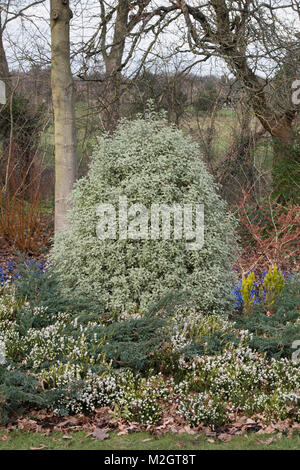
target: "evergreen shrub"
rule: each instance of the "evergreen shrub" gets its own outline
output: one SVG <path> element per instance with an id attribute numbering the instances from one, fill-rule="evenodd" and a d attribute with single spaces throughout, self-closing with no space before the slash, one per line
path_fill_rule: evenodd
<path id="1" fill-rule="evenodd" d="M 104 301 L 105 310 L 111 313 L 120 312 L 144 311 L 170 291 L 187 292 L 188 304 L 205 312 L 224 312 L 233 306 L 232 283 L 230 270 L 236 253 L 234 232 L 235 222 L 229 214 L 225 202 L 218 196 L 217 187 L 202 161 L 197 144 L 175 127 L 169 127 L 162 116 L 149 112 L 146 118 L 132 121 L 122 121 L 113 136 L 105 135 L 100 137 L 95 147 L 88 175 L 78 181 L 71 196 L 72 208 L 69 214 L 69 227 L 56 237 L 51 259 L 59 279 L 69 294 L 80 293 Z M 128 207 L 139 202 L 150 210 L 152 204 L 194 204 L 204 204 L 204 247 L 196 250 L 187 250 L 185 237 L 175 241 L 171 233 L 171 239 L 133 239 L 120 240 L 117 232 L 116 239 L 98 239 L 96 229 L 99 219 L 97 208 L 99 204 L 112 203 L 118 215 L 119 197 L 127 196 Z"/>

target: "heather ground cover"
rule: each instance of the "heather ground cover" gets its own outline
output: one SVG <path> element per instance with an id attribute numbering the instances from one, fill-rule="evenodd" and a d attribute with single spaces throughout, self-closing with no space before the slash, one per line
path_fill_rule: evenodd
<path id="1" fill-rule="evenodd" d="M 231 437 L 240 433 L 268 431 L 288 435 L 300 429 L 299 398 L 300 369 L 298 361 L 292 360 L 293 344 L 300 334 L 299 309 L 299 277 L 287 275 L 278 295 L 270 300 L 271 291 L 266 286 L 259 301 L 254 302 L 255 286 L 251 285 L 253 276 L 243 281 L 240 294 L 243 302 L 230 317 L 216 314 L 207 315 L 168 303 L 144 314 L 121 315 L 117 318 L 108 318 L 106 313 L 99 321 L 99 305 L 86 304 L 83 299 L 65 298 L 61 296 L 50 266 L 33 260 L 23 266 L 9 269 L 4 276 L 15 281 L 2 281 L 0 310 L 1 334 L 1 366 L 0 406 L 2 424 L 13 430 L 23 418 L 31 421 L 31 429 L 52 430 L 68 416 L 78 420 L 77 425 L 91 431 L 100 427 L 109 431 L 116 429 L 125 434 L 150 429 L 158 434 L 187 428 L 192 432 L 203 433 L 208 440 L 212 431 L 215 440 L 223 434 Z M 268 272 L 264 278 L 278 282 L 274 269 Z M 271 301 L 273 311 L 267 310 Z M 105 409 L 106 415 L 98 420 Z"/>

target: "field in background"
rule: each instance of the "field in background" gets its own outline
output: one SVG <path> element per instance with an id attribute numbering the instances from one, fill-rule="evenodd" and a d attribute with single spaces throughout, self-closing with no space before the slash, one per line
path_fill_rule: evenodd
<path id="1" fill-rule="evenodd" d="M 188 109 L 181 120 L 179 124 L 185 134 L 190 135 L 199 145 L 201 150 L 206 146 L 204 141 L 210 131 L 212 132 L 211 143 L 211 154 L 213 158 L 206 162 L 213 173 L 222 163 L 233 145 L 237 137 L 237 130 L 240 124 L 239 119 L 239 115 L 232 109 L 225 108 L 218 111 L 214 117 L 204 114 L 195 117 L 195 113 Z M 87 104 L 79 101 L 76 105 L 76 115 L 78 139 L 78 160 L 79 176 L 84 175 L 88 168 L 88 164 L 97 135 L 101 134 L 102 123 L 97 108 L 89 108 Z M 273 156 L 272 145 L 269 137 L 262 140 L 252 152 L 254 163 L 257 171 L 266 177 L 267 181 L 271 182 L 270 174 L 272 166 Z M 41 139 L 41 145 L 43 168 L 48 167 L 54 170 L 54 133 L 53 124 L 49 124 L 48 128 L 43 133 Z M 250 125 L 253 129 L 258 124 L 254 117 Z M 205 160 L 205 152 L 202 152 Z"/>

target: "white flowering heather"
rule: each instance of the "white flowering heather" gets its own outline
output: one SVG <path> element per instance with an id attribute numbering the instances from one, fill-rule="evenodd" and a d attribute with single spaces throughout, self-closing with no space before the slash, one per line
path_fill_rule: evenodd
<path id="1" fill-rule="evenodd" d="M 298 364 L 293 364 L 289 359 L 284 359 L 267 361 L 265 356 L 260 355 L 243 344 L 236 347 L 229 347 L 221 354 L 194 358 L 189 364 L 181 360 L 181 367 L 188 371 L 183 381 L 175 387 L 174 391 L 177 395 L 178 411 L 183 416 L 194 426 L 204 422 L 213 424 L 228 419 L 224 410 L 224 403 L 228 412 L 243 411 L 251 416 L 258 412 L 263 414 L 265 419 L 285 419 L 292 416 L 297 420 L 299 416 L 300 392 L 299 388 L 300 380 L 300 368 Z M 243 336 L 246 342 L 247 332 L 243 332 Z"/>
<path id="2" fill-rule="evenodd" d="M 6 282 L 2 287 L 0 293 L 0 321 L 7 319 L 12 319 L 16 310 L 16 306 L 15 289 L 11 286 L 9 282 Z"/>
<path id="3" fill-rule="evenodd" d="M 94 352 L 104 343 L 105 339 L 98 337 L 95 332 L 92 337 L 87 337 L 87 333 L 93 329 L 96 325 L 91 323 L 84 327 L 81 325 L 77 328 L 76 323 L 76 319 L 69 325 L 78 331 L 76 331 L 76 336 L 69 334 L 66 330 L 68 322 L 68 318 L 67 314 L 60 314 L 60 318 L 53 324 L 43 328 L 33 329 L 29 329 L 25 338 L 22 338 L 22 345 L 19 345 L 19 349 L 25 350 L 26 356 L 23 363 L 27 366 L 34 370 L 39 370 L 46 361 L 55 361 L 61 357 L 65 357 L 68 361 L 72 361 L 86 367 L 96 364 L 100 365 L 105 363 L 103 352 Z"/>
<path id="4" fill-rule="evenodd" d="M 144 311 L 148 306 L 170 290 L 188 289 L 192 294 L 190 305 L 205 312 L 222 312 L 232 303 L 230 269 L 235 254 L 234 231 L 234 222 L 227 212 L 225 204 L 217 194 L 217 188 L 202 161 L 197 144 L 173 127 L 169 127 L 163 119 L 150 113 L 146 120 L 139 119 L 132 122 L 123 121 L 113 136 L 102 136 L 95 147 L 88 176 L 79 180 L 72 194 L 73 209 L 69 213 L 70 224 L 66 232 L 56 237 L 52 258 L 57 272 L 67 291 L 88 294 L 105 302 L 106 310 L 117 312 L 139 310 Z M 108 203 L 114 206 L 118 215 L 119 197 L 127 196 L 128 206 L 141 202 L 150 212 L 151 204 L 165 204 L 169 206 L 175 204 L 204 204 L 204 246 L 198 250 L 186 250 L 186 238 L 174 241 L 172 233 L 170 239 L 164 240 L 159 239 L 119 240 L 118 231 L 116 239 L 99 240 L 95 230 L 99 221 L 96 211 L 99 204 Z"/>
<path id="5" fill-rule="evenodd" d="M 177 310 L 171 319 L 170 326 L 172 347 L 174 351 L 180 351 L 194 342 L 199 342 L 203 336 L 208 336 L 217 331 L 224 333 L 228 333 L 232 330 L 234 323 L 229 321 L 227 317 L 223 315 L 217 314 L 206 315 L 201 312 L 190 310 Z"/>
<path id="6" fill-rule="evenodd" d="M 178 413 L 182 415 L 188 421 L 191 426 L 196 426 L 200 424 L 215 424 L 222 425 L 226 420 L 226 415 L 224 403 L 220 401 L 210 397 L 210 395 L 206 393 L 200 393 L 195 395 L 191 394 L 185 397 L 185 400 L 179 401 L 178 408 Z"/>
<path id="7" fill-rule="evenodd" d="M 57 375 L 56 380 L 56 387 L 65 390 L 65 395 L 58 399 L 55 405 L 54 413 L 58 415 L 66 412 L 71 413 L 94 412 L 97 407 L 109 406 L 122 395 L 122 386 L 125 386 L 125 374 L 118 376 L 112 373 L 101 376 L 94 374 L 90 371 L 88 371 L 83 382 L 77 367 L 73 365 L 63 365 L 58 372 L 62 375 Z M 50 376 L 45 377 L 46 383 Z"/>
<path id="8" fill-rule="evenodd" d="M 160 374 L 145 379 L 133 374 L 132 371 L 126 369 L 118 371 L 108 370 L 101 377 L 89 371 L 85 375 L 84 380 L 81 379 L 82 374 L 77 366 L 70 364 L 59 364 L 55 367 L 52 367 L 49 373 L 42 374 L 40 377 L 47 386 L 54 385 L 56 390 L 65 389 L 65 395 L 58 399 L 55 404 L 54 412 L 56 415 L 70 413 L 94 412 L 97 408 L 107 406 L 112 407 L 117 415 L 131 421 L 138 421 L 144 424 L 154 424 L 161 418 L 161 407 L 158 400 L 169 397 L 169 384 Z"/>

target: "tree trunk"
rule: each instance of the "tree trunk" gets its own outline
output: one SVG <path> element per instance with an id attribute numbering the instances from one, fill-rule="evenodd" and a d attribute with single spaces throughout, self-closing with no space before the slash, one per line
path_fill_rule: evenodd
<path id="1" fill-rule="evenodd" d="M 66 216 L 70 206 L 68 199 L 73 187 L 77 174 L 77 159 L 75 118 L 74 95 L 74 87 L 73 78 L 70 65 L 70 21 L 72 17 L 72 13 L 70 9 L 68 0 L 50 0 L 51 47 L 52 58 L 51 81 L 54 115 L 55 141 L 55 233 L 66 227 Z"/>
<path id="2" fill-rule="evenodd" d="M 121 70 L 126 38 L 128 33 L 128 16 L 130 9 L 128 0 L 123 0 L 118 3 L 114 28 L 113 40 L 109 55 L 104 51 L 103 57 L 105 65 L 105 70 L 107 89 L 106 88 L 107 106 L 105 120 L 105 127 L 107 131 L 114 130 L 118 122 L 120 115 L 120 107 L 121 83 L 122 77 Z"/>
<path id="3" fill-rule="evenodd" d="M 106 107 L 104 111 L 104 117 L 103 121 L 104 127 L 106 131 L 113 131 L 116 127 L 118 123 L 120 116 L 120 92 L 121 72 L 116 72 L 117 68 L 114 62 L 108 59 L 106 65 L 105 91 L 105 95 Z"/>
<path id="4" fill-rule="evenodd" d="M 273 162 L 274 166 L 278 163 L 280 159 L 289 159 L 291 149 L 295 141 L 296 136 L 295 131 L 293 127 L 293 122 L 296 113 L 291 112 L 291 113 L 286 112 L 280 119 L 278 119 L 272 130 L 274 159 Z"/>
<path id="5" fill-rule="evenodd" d="M 5 94 L 6 104 L 4 106 L 8 106 L 7 103 L 9 96 L 10 84 L 9 73 L 9 69 L 5 51 L 3 43 L 3 30 L 2 26 L 1 9 L 0 11 L 0 80 L 4 82 L 5 86 Z M 9 142 L 9 137 L 2 135 L 2 155 L 0 159 L 0 178 L 1 184 L 3 178 L 4 186 L 2 191 L 7 189 L 10 172 Z M 1 109 L 3 105 L 0 104 Z M 6 155 L 8 156 L 6 162 Z"/>
<path id="6" fill-rule="evenodd" d="M 9 69 L 5 51 L 3 43 L 3 32 L 1 14 L 1 10 L 0 13 L 0 79 L 5 83 L 6 87 L 6 97 L 7 99 L 10 93 L 11 83 Z"/>

